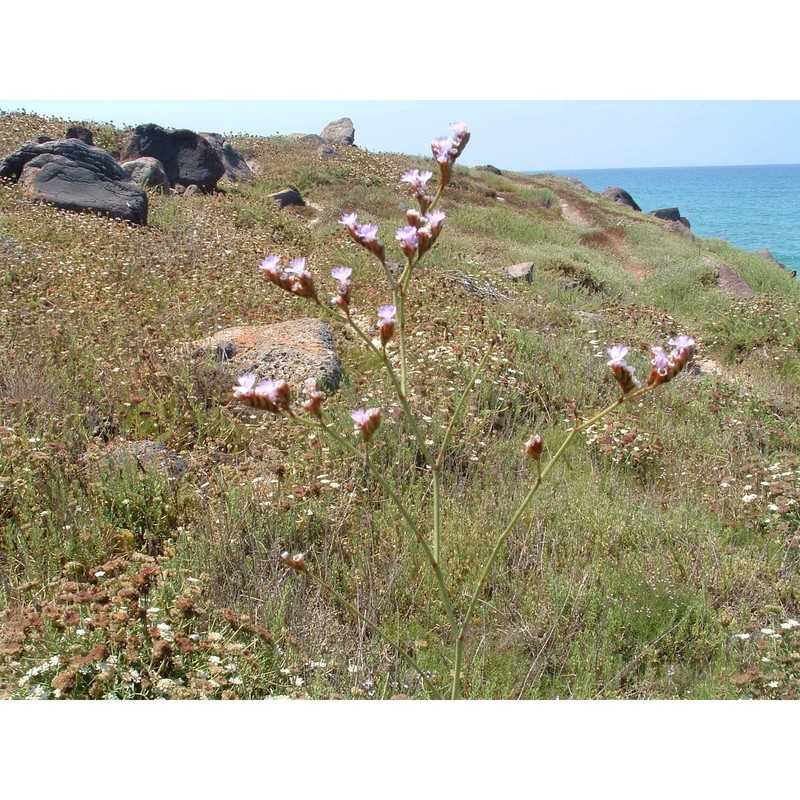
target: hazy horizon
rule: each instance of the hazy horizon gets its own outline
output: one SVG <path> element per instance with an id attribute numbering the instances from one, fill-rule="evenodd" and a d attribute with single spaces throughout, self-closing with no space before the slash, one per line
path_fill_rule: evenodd
<path id="1" fill-rule="evenodd" d="M 356 129 L 355 144 L 367 150 L 429 156 L 428 144 L 433 138 L 446 134 L 449 122 L 465 121 L 474 133 L 463 160 L 466 166 L 490 165 L 517 172 L 617 169 L 780 165 L 800 162 L 800 101 L 549 100 L 523 101 L 427 100 L 396 100 L 156 101 L 127 100 L 60 100 L 0 100 L 0 110 L 8 112 L 21 110 L 49 117 L 125 126 L 154 122 L 162 126 L 230 134 L 265 136 L 320 132 L 328 122 L 350 116 Z"/>

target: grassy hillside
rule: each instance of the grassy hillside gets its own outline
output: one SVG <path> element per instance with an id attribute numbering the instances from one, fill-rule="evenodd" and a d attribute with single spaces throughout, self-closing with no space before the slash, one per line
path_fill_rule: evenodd
<path id="1" fill-rule="evenodd" d="M 431 169 L 430 160 L 350 149 L 321 162 L 315 147 L 287 138 L 235 137 L 258 179 L 211 196 L 152 196 L 146 228 L 58 210 L 23 198 L 19 186 L 0 186 L 0 610 L 0 697 L 427 697 L 430 693 L 396 652 L 325 592 L 286 571 L 278 555 L 298 551 L 367 618 L 377 620 L 436 681 L 447 671 L 440 602 L 424 558 L 402 529 L 392 503 L 347 450 L 285 419 L 241 412 L 217 363 L 189 359 L 186 344 L 227 326 L 276 322 L 314 314 L 314 307 L 273 287 L 257 268 L 267 253 L 304 257 L 322 285 L 333 266 L 353 266 L 353 306 L 368 319 L 390 298 L 380 264 L 355 245 L 337 220 L 348 211 L 377 224 L 389 247 L 411 200 L 399 177 L 409 168 Z M 443 233 L 412 284 L 409 313 L 410 403 L 438 442 L 458 394 L 494 335 L 499 341 L 455 432 L 443 472 L 443 565 L 454 579 L 455 600 L 475 576 L 533 477 L 519 453 L 531 433 L 540 433 L 551 455 L 564 438 L 574 414 L 588 418 L 619 393 L 606 365 L 608 345 L 627 342 L 640 372 L 646 373 L 650 347 L 685 332 L 698 342 L 694 368 L 584 434 L 514 528 L 492 572 L 467 637 L 468 698 L 685 698 L 794 697 L 800 659 L 793 621 L 800 618 L 800 434 L 798 423 L 800 287 L 788 272 L 719 240 L 685 240 L 652 217 L 620 207 L 553 175 L 502 174 L 459 167 L 440 207 L 447 215 Z M 347 328 L 335 330 L 346 379 L 326 405 L 341 434 L 351 435 L 350 409 L 380 405 L 385 419 L 371 446 L 372 456 L 415 516 L 429 513 L 428 477 L 382 371 Z M 190 470 L 179 480 L 143 467 L 117 466 L 102 456 L 123 440 L 158 440 L 187 461 Z M 22 114 L 1 114 L 0 157 L 40 134 L 60 137 L 68 122 Z M 757 296 L 733 297 L 717 285 L 720 263 L 742 278 Z M 310 205 L 278 210 L 269 194 L 296 185 Z M 531 281 L 511 282 L 506 267 L 525 260 L 535 263 Z M 121 132 L 89 122 L 99 144 L 113 150 Z"/>

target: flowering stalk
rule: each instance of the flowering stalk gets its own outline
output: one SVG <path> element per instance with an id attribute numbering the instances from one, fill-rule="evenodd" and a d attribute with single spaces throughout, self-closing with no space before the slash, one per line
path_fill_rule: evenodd
<path id="1" fill-rule="evenodd" d="M 681 336 L 668 341 L 674 348 L 667 360 L 666 373 L 660 374 L 664 368 L 660 348 L 654 348 L 651 375 L 646 385 L 633 388 L 633 370 L 624 360 L 629 348 L 619 345 L 609 348 L 608 352 L 611 359 L 608 363 L 623 391 L 617 400 L 583 423 L 575 424 L 554 455 L 542 469 L 540 462 L 542 440 L 531 437 L 525 451 L 536 460 L 537 467 L 537 478 L 504 529 L 500 534 L 476 584 L 466 611 L 463 617 L 454 645 L 454 670 L 451 698 L 459 699 L 461 691 L 461 671 L 463 663 L 463 646 L 466 630 L 476 606 L 481 589 L 485 586 L 490 571 L 503 545 L 549 473 L 561 458 L 574 437 L 620 407 L 623 403 L 632 401 L 675 377 L 692 357 L 695 341 L 686 336 Z M 651 377 L 654 370 L 657 378 Z"/>

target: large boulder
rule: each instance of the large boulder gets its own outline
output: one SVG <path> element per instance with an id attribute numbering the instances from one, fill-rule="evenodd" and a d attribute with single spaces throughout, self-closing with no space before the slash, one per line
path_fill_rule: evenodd
<path id="1" fill-rule="evenodd" d="M 141 157 L 141 158 L 121 163 L 120 167 L 133 182 L 145 188 L 151 188 L 163 194 L 170 194 L 170 186 L 168 177 L 160 161 L 151 157 Z"/>
<path id="2" fill-rule="evenodd" d="M 329 123 L 323 130 L 320 135 L 325 144 L 340 145 L 354 145 L 355 130 L 351 118 L 343 118 L 336 121 Z"/>
<path id="3" fill-rule="evenodd" d="M 225 168 L 224 179 L 233 182 L 240 182 L 252 179 L 253 174 L 243 155 L 222 135 L 214 133 L 200 133 L 199 135 L 212 145 L 217 152 Z"/>
<path id="4" fill-rule="evenodd" d="M 138 125 L 123 141 L 120 154 L 120 161 L 130 161 L 146 156 L 155 158 L 161 162 L 168 177 L 171 186 L 178 184 L 185 186 L 194 184 L 204 191 L 213 191 L 225 174 L 225 166 L 216 148 L 203 137 L 192 131 L 184 129 L 166 129 L 154 124 Z"/>
<path id="5" fill-rule="evenodd" d="M 668 208 L 658 209 L 648 212 L 659 219 L 671 221 L 680 221 L 681 217 L 679 209 L 676 207 Z"/>
<path id="6" fill-rule="evenodd" d="M 342 376 L 341 363 L 335 348 L 333 333 L 327 323 L 315 318 L 305 318 L 263 326 L 243 326 L 226 329 L 192 344 L 191 348 L 194 359 L 210 355 L 234 381 L 241 374 L 254 372 L 261 378 L 284 379 L 290 384 L 294 396 L 298 397 L 307 378 L 314 377 L 325 392 L 332 393 L 338 389 Z"/>
<path id="7" fill-rule="evenodd" d="M 640 207 L 633 199 L 627 191 L 618 187 L 609 187 L 602 193 L 601 197 L 608 199 L 637 211 L 641 211 Z"/>
<path id="8" fill-rule="evenodd" d="M 90 146 L 77 138 L 40 143 L 28 142 L 0 161 L 0 178 L 21 182 L 25 196 L 41 200 L 56 207 L 79 212 L 93 212 L 146 225 L 148 205 L 147 194 L 132 182 L 110 154 L 104 150 Z"/>

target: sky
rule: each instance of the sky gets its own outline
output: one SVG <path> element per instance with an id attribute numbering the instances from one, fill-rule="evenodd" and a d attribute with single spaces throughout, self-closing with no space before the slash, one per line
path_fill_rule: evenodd
<path id="1" fill-rule="evenodd" d="M 327 123 L 345 116 L 353 120 L 357 145 L 368 150 L 428 155 L 431 139 L 446 134 L 449 122 L 465 121 L 473 134 L 461 162 L 467 166 L 489 164 L 512 171 L 536 171 L 602 168 L 800 163 L 800 101 L 701 101 L 649 100 L 645 101 L 465 100 L 318 100 L 162 101 L 6 100 L 0 96 L 0 110 L 24 109 L 48 116 L 129 125 L 154 122 L 162 126 L 223 133 L 247 133 L 255 135 L 288 135 L 295 132 L 320 133 Z"/>
<path id="2" fill-rule="evenodd" d="M 511 0 L 439 8 L 387 1 L 349 0 L 346 6 L 321 0 L 255 6 L 231 0 L 217 16 L 187 13 L 182 4 L 139 0 L 135 21 L 150 23 L 152 35 L 137 34 L 128 8 L 113 9 L 103 0 L 83 0 L 80 16 L 63 4 L 37 23 L 35 56 L 27 35 L 6 36 L 0 51 L 0 110 L 23 108 L 47 115 L 133 125 L 149 122 L 204 131 L 265 135 L 320 132 L 328 122 L 347 116 L 354 121 L 357 145 L 369 150 L 428 155 L 431 139 L 446 134 L 449 122 L 465 121 L 474 132 L 462 163 L 471 166 L 486 164 L 517 171 L 636 167 L 800 163 L 800 90 L 796 81 L 794 30 L 776 0 L 762 0 L 757 13 L 686 0 L 672 0 L 669 9 L 635 0 L 579 0 L 540 9 Z M 29 11 L 12 5 L 3 30 L 18 31 L 30 26 Z"/>

